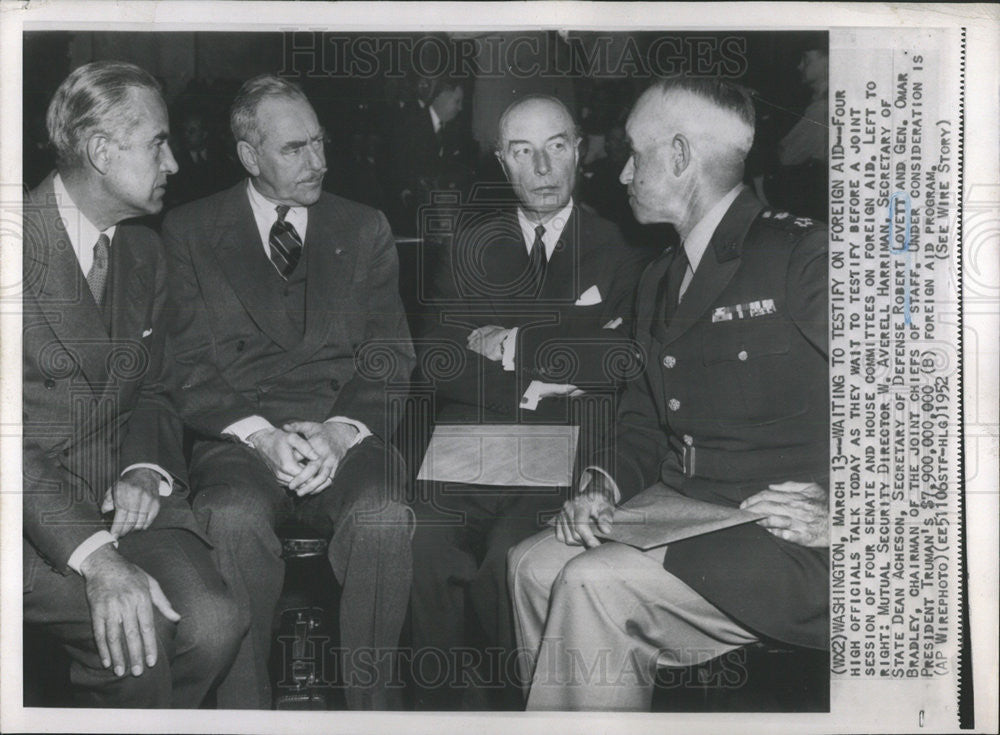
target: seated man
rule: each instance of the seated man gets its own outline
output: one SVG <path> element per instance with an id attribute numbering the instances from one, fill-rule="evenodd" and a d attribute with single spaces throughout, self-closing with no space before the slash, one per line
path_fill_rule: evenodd
<path id="1" fill-rule="evenodd" d="M 232 105 L 231 126 L 248 179 L 223 192 L 176 209 L 168 215 L 164 227 L 173 302 L 170 325 L 180 376 L 176 400 L 185 422 L 202 434 L 194 444 L 190 470 L 196 514 L 215 543 L 223 576 L 251 617 L 251 630 L 219 692 L 220 707 L 271 708 L 268 663 L 273 615 L 283 586 L 284 564 L 276 529 L 280 517 L 292 514 L 333 531 L 328 556 L 342 590 L 339 620 L 347 703 L 353 710 L 394 707 L 390 662 L 406 612 L 411 576 L 411 510 L 402 502 L 401 459 L 387 442 L 394 428 L 392 395 L 405 396 L 414 356 L 398 291 L 397 256 L 389 226 L 379 211 L 323 192 L 325 134 L 306 96 L 296 85 L 269 74 L 246 81 Z"/>
<path id="2" fill-rule="evenodd" d="M 637 297 L 636 337 L 648 355 L 645 377 L 627 384 L 618 418 L 617 442 L 585 472 L 577 495 L 566 503 L 554 529 L 522 542 L 511 554 L 509 567 L 519 641 L 534 662 L 528 709 L 649 710 L 656 667 L 696 665 L 763 636 L 806 647 L 828 647 L 828 562 L 827 241 L 825 229 L 812 221 L 764 209 L 740 180 L 754 133 L 753 107 L 742 91 L 717 80 L 680 80 L 657 83 L 641 96 L 626 125 L 632 153 L 621 175 L 639 222 L 672 222 L 682 238 L 682 248 L 667 252 L 645 272 Z M 747 509 L 767 516 L 757 524 L 737 526 L 643 552 L 622 544 L 598 541 L 593 530 L 611 531 L 615 505 L 640 493 L 652 502 L 666 486 L 698 500 Z"/>
<path id="3" fill-rule="evenodd" d="M 420 343 L 428 351 L 450 346 L 461 355 L 462 370 L 436 381 L 437 419 L 444 424 L 511 424 L 515 434 L 517 424 L 579 426 L 581 446 L 595 446 L 607 426 L 619 383 L 635 363 L 629 329 L 633 293 L 648 256 L 629 246 L 616 227 L 573 199 L 580 141 L 572 116 L 564 104 L 554 97 L 528 96 L 511 104 L 499 119 L 496 154 L 517 196 L 517 207 L 475 201 L 460 214 L 448 264 L 436 275 L 434 295 L 437 323 Z M 461 650 L 477 639 L 500 656 L 485 666 L 513 672 L 514 636 L 506 584 L 506 552 L 511 546 L 543 527 L 544 517 L 559 510 L 567 488 L 430 484 L 428 497 L 416 509 L 420 520 L 414 541 L 415 567 L 412 613 L 414 648 L 443 650 L 450 665 L 462 662 Z M 456 689 L 430 681 L 418 691 L 418 707 L 454 709 L 465 692 L 470 708 L 519 707 L 518 686 L 511 687 L 506 701 L 475 701 L 478 690 L 463 681 L 462 672 L 449 670 L 447 679 Z"/>
<path id="4" fill-rule="evenodd" d="M 167 177 L 178 169 L 169 147 L 166 109 L 156 81 L 140 67 L 118 62 L 96 62 L 77 68 L 58 88 L 47 112 L 48 133 L 58 155 L 57 170 L 29 195 L 24 207 L 23 430 L 24 513 L 23 518 L 23 620 L 54 636 L 70 655 L 72 691 L 79 705 L 101 707 L 199 707 L 213 683 L 228 669 L 248 623 L 213 565 L 209 547 L 187 503 L 179 422 L 165 395 L 163 312 L 166 298 L 166 268 L 158 237 L 152 231 L 124 220 L 160 211 Z"/>

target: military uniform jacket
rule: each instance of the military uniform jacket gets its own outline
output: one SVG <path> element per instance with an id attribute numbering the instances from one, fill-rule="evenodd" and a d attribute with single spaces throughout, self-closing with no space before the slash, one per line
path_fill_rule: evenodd
<path id="1" fill-rule="evenodd" d="M 668 326 L 664 319 L 666 273 L 676 251 L 668 251 L 644 272 L 637 298 L 636 339 L 646 355 L 645 375 L 625 387 L 615 444 L 598 455 L 597 464 L 610 470 L 625 500 L 658 482 L 701 500 L 734 507 L 769 484 L 787 481 L 814 481 L 827 488 L 829 454 L 827 244 L 826 228 L 810 220 L 764 209 L 748 189 L 736 198 L 717 228 L 685 294 Z M 674 543 L 667 549 L 664 566 L 742 624 L 762 635 L 795 644 L 821 648 L 828 646 L 828 551 L 783 541 L 753 523 Z"/>
<path id="2" fill-rule="evenodd" d="M 30 585 L 31 567 L 41 558 L 65 574 L 69 555 L 89 536 L 109 526 L 100 509 L 105 492 L 125 468 L 136 463 L 155 463 L 174 476 L 174 492 L 165 499 L 151 528 L 184 528 L 202 537 L 187 501 L 180 422 L 166 396 L 163 311 L 166 298 L 166 269 L 158 236 L 148 228 L 126 223 L 118 226 L 111 247 L 105 308 L 100 308 L 93 298 L 60 219 L 50 176 L 26 199 L 24 213 L 23 268 L 23 448 L 25 583 Z"/>

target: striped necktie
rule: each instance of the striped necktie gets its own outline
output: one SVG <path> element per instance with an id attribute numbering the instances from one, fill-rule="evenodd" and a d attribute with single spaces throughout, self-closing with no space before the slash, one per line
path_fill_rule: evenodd
<path id="1" fill-rule="evenodd" d="M 93 262 L 86 276 L 86 280 L 97 305 L 103 306 L 109 265 L 110 240 L 106 234 L 101 233 L 93 249 Z"/>
<path id="2" fill-rule="evenodd" d="M 529 270 L 534 288 L 536 292 L 540 289 L 544 278 L 547 261 L 545 254 L 545 246 L 543 240 L 543 236 L 546 231 L 544 225 L 538 225 L 535 229 L 535 238 L 529 256 Z"/>
<path id="3" fill-rule="evenodd" d="M 302 246 L 301 238 L 291 223 L 284 221 L 290 208 L 286 205 L 277 205 L 276 210 L 278 216 L 270 231 L 269 240 L 270 259 L 283 278 L 287 279 L 294 270 L 301 256 Z"/>

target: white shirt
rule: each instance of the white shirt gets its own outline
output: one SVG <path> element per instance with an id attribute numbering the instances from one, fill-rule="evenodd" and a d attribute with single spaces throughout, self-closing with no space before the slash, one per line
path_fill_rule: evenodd
<path id="1" fill-rule="evenodd" d="M 733 202 L 745 187 L 740 182 L 714 205 L 692 229 L 688 236 L 684 241 L 683 246 L 688 258 L 689 266 L 683 277 L 678 296 L 683 296 L 694 275 L 717 227 Z"/>
<path id="2" fill-rule="evenodd" d="M 278 219 L 276 208 L 278 204 L 268 199 L 256 189 L 251 179 L 247 181 L 247 194 L 264 250 L 270 261 L 270 251 L 269 240 L 271 228 Z M 251 415 L 235 422 L 224 429 L 222 433 L 237 437 L 244 443 L 249 444 L 248 438 L 259 430 L 275 428 L 270 421 L 260 415 Z M 308 207 L 296 206 L 289 209 L 284 220 L 296 228 L 304 247 L 308 222 Z M 353 441 L 351 447 L 373 434 L 363 422 L 341 416 L 327 418 L 328 422 L 344 423 L 353 426 L 358 432 Z"/>
<path id="3" fill-rule="evenodd" d="M 441 130 L 442 124 L 440 118 L 434 109 L 432 104 L 428 109 L 429 109 L 433 130 L 435 135 Z"/>
<path id="4" fill-rule="evenodd" d="M 249 178 L 247 184 L 248 197 L 261 240 L 262 246 L 270 261 L 270 248 L 269 241 L 271 229 L 278 218 L 276 209 L 278 204 L 268 199 L 256 189 Z M 289 207 L 285 220 L 294 227 L 302 242 L 304 248 L 308 221 L 308 208 L 300 206 Z"/>
<path id="5" fill-rule="evenodd" d="M 85 278 L 92 266 L 94 258 L 93 248 L 102 234 L 108 236 L 109 244 L 113 241 L 116 231 L 115 225 L 101 231 L 78 209 L 58 173 L 53 180 L 57 210 L 74 253 Z M 82 542 L 69 557 L 67 565 L 79 574 L 80 566 L 93 551 L 108 543 L 117 544 L 117 537 L 105 530 L 95 533 Z M 165 496 L 172 494 L 173 480 L 170 474 L 158 465 L 150 463 L 136 463 L 125 468 L 121 475 L 134 469 L 147 468 L 160 474 L 159 496 Z M 108 512 L 114 509 L 109 487 L 102 502 L 102 512 Z"/>
<path id="6" fill-rule="evenodd" d="M 546 262 L 550 259 L 572 212 L 574 203 L 571 197 L 568 203 L 543 225 L 545 229 L 542 239 L 545 249 Z M 518 220 L 523 234 L 526 250 L 530 254 L 536 235 L 535 231 L 539 223 L 530 220 L 522 207 L 517 207 Z"/>

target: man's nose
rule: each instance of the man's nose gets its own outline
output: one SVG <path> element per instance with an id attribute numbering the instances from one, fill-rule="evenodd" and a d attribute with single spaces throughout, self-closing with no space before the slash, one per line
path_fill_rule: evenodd
<path id="1" fill-rule="evenodd" d="M 161 162 L 161 169 L 168 175 L 174 175 L 178 170 L 178 165 L 168 142 L 164 146 L 164 154 L 163 159 Z"/>
<path id="2" fill-rule="evenodd" d="M 540 176 L 546 175 L 551 169 L 549 157 L 546 151 L 535 152 L 534 163 L 535 173 Z"/>
<path id="3" fill-rule="evenodd" d="M 316 143 L 318 144 L 307 146 L 309 153 L 309 166 L 315 170 L 325 169 L 325 153 L 323 143 Z"/>
<path id="4" fill-rule="evenodd" d="M 633 158 L 631 155 L 626 162 L 620 174 L 619 179 L 620 183 L 627 185 L 632 182 L 633 178 L 634 170 Z"/>

